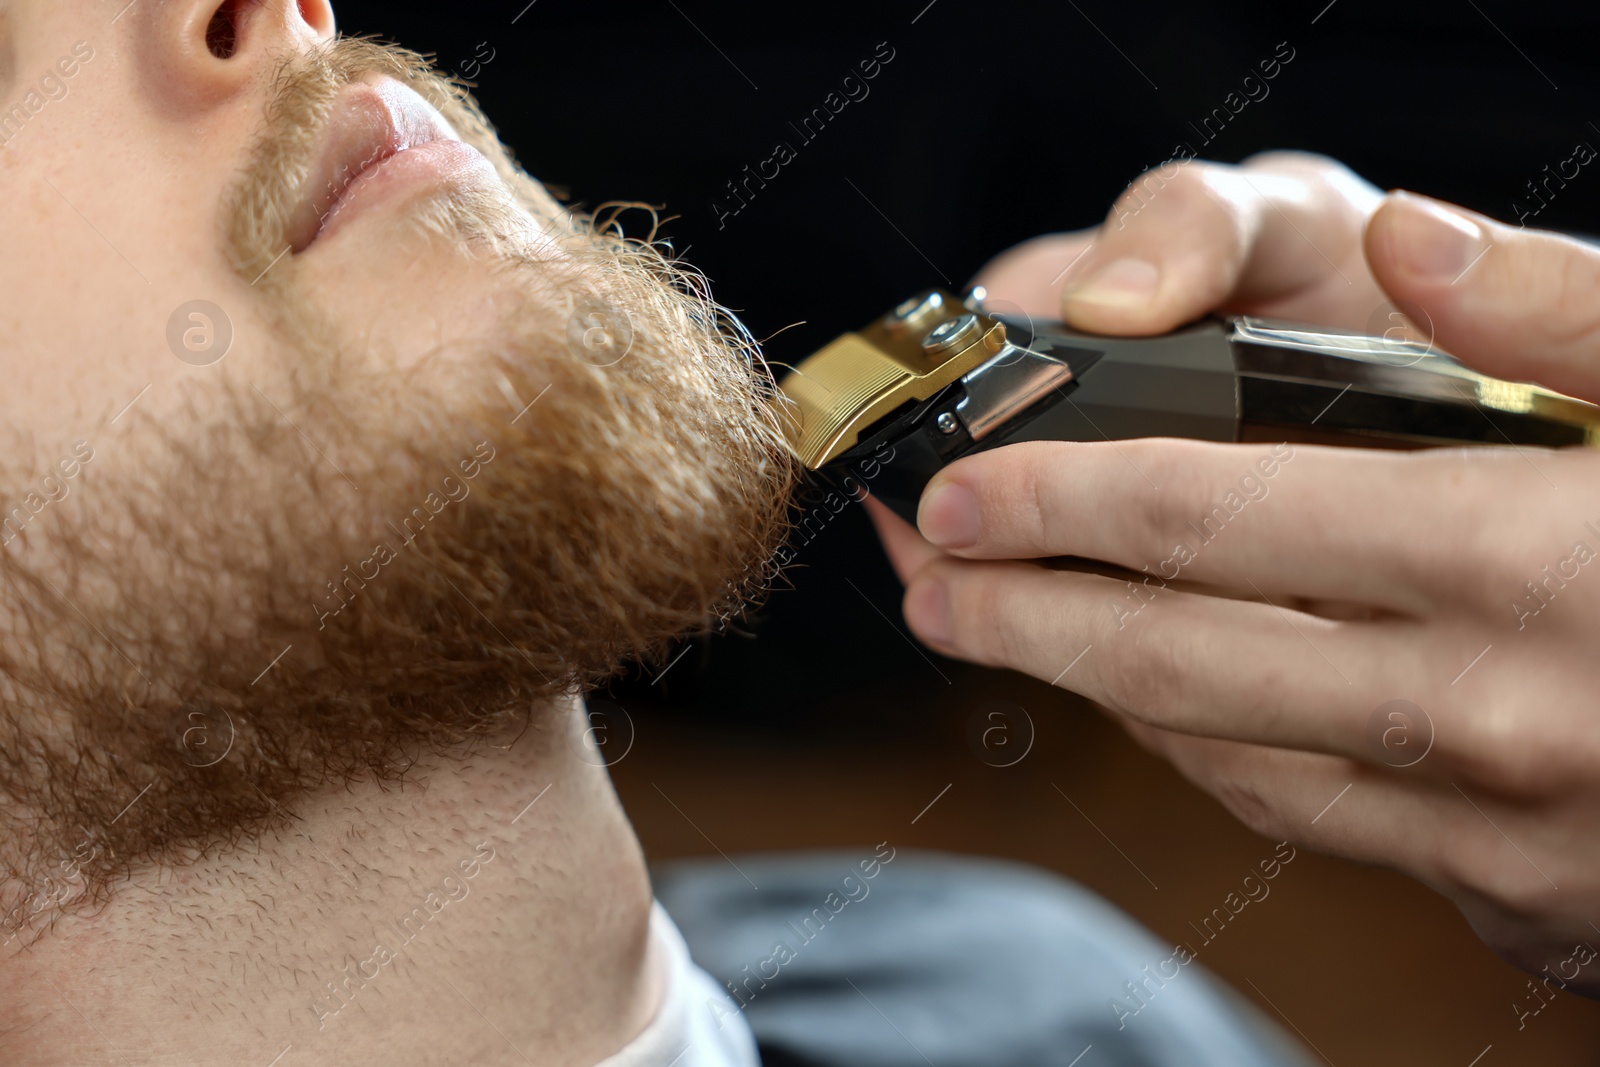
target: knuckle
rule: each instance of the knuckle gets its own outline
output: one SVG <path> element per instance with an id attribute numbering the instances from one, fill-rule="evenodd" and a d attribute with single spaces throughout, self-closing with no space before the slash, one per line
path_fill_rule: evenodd
<path id="1" fill-rule="evenodd" d="M 1550 715 L 1548 709 L 1529 709 L 1523 702 L 1502 697 L 1481 708 L 1456 717 L 1447 744 L 1442 745 L 1449 761 L 1464 777 L 1499 795 L 1529 798 L 1550 795 L 1586 782 L 1600 757 L 1590 739 L 1558 725 L 1559 719 Z"/>
<path id="2" fill-rule="evenodd" d="M 1334 158 L 1321 153 L 1301 150 L 1272 149 L 1255 153 L 1241 160 L 1239 167 L 1246 169 L 1282 169 L 1289 166 L 1298 169 L 1314 168 L 1319 169 L 1330 167 L 1343 168 L 1342 164 Z"/>
<path id="3" fill-rule="evenodd" d="M 1116 707 L 1135 719 L 1153 726 L 1169 728 L 1182 726 L 1174 721 L 1185 686 L 1187 657 L 1181 641 L 1169 639 L 1152 640 L 1149 636 L 1157 630 L 1153 625 L 1142 628 L 1128 653 L 1112 659 L 1105 671 L 1103 682 L 1109 701 Z"/>
<path id="4" fill-rule="evenodd" d="M 1272 150 L 1255 154 L 1242 161 L 1239 168 L 1250 171 L 1279 174 L 1297 178 L 1330 190 L 1340 198 L 1360 207 L 1364 213 L 1371 210 L 1382 198 L 1383 192 L 1338 159 L 1320 153 L 1290 150 Z"/>
<path id="5" fill-rule="evenodd" d="M 1458 558 L 1468 572 L 1480 576 L 1475 586 L 1468 586 L 1480 599 L 1497 603 L 1523 594 L 1528 581 L 1540 577 L 1541 556 L 1540 533 L 1526 529 L 1516 521 L 1484 519 L 1460 538 Z M 1492 499 L 1485 494 L 1473 499 Z M 1477 488 L 1468 492 L 1481 492 Z"/>
<path id="6" fill-rule="evenodd" d="M 1600 335 L 1600 311 L 1594 299 L 1595 288 L 1600 287 L 1600 255 L 1593 248 L 1580 246 L 1561 238 L 1556 238 L 1553 250 L 1558 254 L 1550 255 L 1546 249 L 1536 248 L 1535 264 L 1549 263 L 1552 274 L 1547 290 L 1554 314 L 1548 324 L 1552 339 L 1564 345 L 1593 344 Z"/>
<path id="7" fill-rule="evenodd" d="M 1412 467 L 1400 473 L 1421 493 L 1427 494 L 1438 510 L 1426 526 L 1427 536 L 1407 538 L 1398 546 L 1408 570 L 1424 586 L 1454 602 L 1501 611 L 1524 591 L 1524 582 L 1538 576 L 1541 539 L 1547 537 L 1540 508 L 1529 506 L 1534 489 L 1525 485 L 1526 451 L 1483 449 L 1468 455 L 1463 452 L 1417 453 L 1401 460 Z M 1479 502 L 1492 499 L 1504 505 L 1486 511 Z"/>
<path id="8" fill-rule="evenodd" d="M 1020 668 L 1025 663 L 1023 635 L 1027 628 L 1018 618 L 1020 607 L 1007 583 L 985 582 L 978 594 L 978 615 L 973 622 L 974 630 L 973 639 L 988 661 Z"/>
<path id="9" fill-rule="evenodd" d="M 1251 155 L 1240 162 L 1239 167 L 1247 170 L 1291 173 L 1300 176 L 1332 177 L 1341 179 L 1355 175 L 1347 165 L 1332 157 L 1321 153 L 1299 150 L 1268 150 Z"/>
<path id="10" fill-rule="evenodd" d="M 1536 556 L 1515 547 L 1522 538 L 1489 519 L 1473 528 L 1441 531 L 1441 538 L 1432 547 L 1443 559 L 1419 560 L 1415 573 L 1425 581 L 1429 580 L 1448 597 L 1463 603 L 1506 612 L 1506 620 L 1512 618 L 1507 606 L 1526 594 L 1524 583 L 1537 576 L 1538 564 L 1529 562 Z"/>
<path id="11" fill-rule="evenodd" d="M 1002 483 L 1012 506 L 1006 509 L 1009 516 L 1017 520 L 1018 532 L 1023 543 L 1043 548 L 1066 543 L 1060 528 L 1062 518 L 1073 510 L 1055 498 L 1052 488 L 1051 470 L 1057 465 L 1057 450 L 1048 447 L 1026 448 L 1009 472 L 1010 476 Z"/>
<path id="12" fill-rule="evenodd" d="M 1130 182 L 1114 203 L 1110 218 L 1114 224 L 1121 222 L 1159 199 L 1179 211 L 1191 210 L 1197 207 L 1217 206 L 1216 179 L 1233 168 L 1211 162 L 1171 160 L 1145 171 Z"/>
<path id="13" fill-rule="evenodd" d="M 1129 716 L 1137 721 L 1150 725 L 1159 725 L 1146 710 L 1148 695 L 1147 678 L 1133 659 L 1127 655 L 1109 659 L 1101 663 L 1098 673 L 1103 702 L 1113 709 Z"/>
<path id="14" fill-rule="evenodd" d="M 1297 838 L 1305 822 L 1285 810 L 1281 797 L 1281 787 L 1276 786 L 1274 761 L 1248 746 L 1232 742 L 1143 729 L 1143 733 L 1156 733 L 1164 742 L 1159 753 L 1171 760 L 1186 777 L 1221 803 L 1228 812 L 1250 830 L 1270 839 L 1284 841 Z"/>
<path id="15" fill-rule="evenodd" d="M 1254 781 L 1246 777 L 1233 775 L 1222 775 L 1209 783 L 1209 790 L 1226 809 L 1250 830 L 1265 837 L 1281 840 L 1287 821 Z"/>
<path id="16" fill-rule="evenodd" d="M 1135 524 L 1129 532 L 1135 542 L 1129 546 L 1141 554 L 1160 560 L 1170 540 L 1190 522 L 1199 522 L 1208 516 L 1214 501 L 1209 497 L 1205 481 L 1195 476 L 1198 457 L 1192 443 L 1176 441 L 1145 441 L 1124 445 L 1132 461 L 1149 481 L 1137 498 L 1137 505 L 1133 512 Z"/>
<path id="17" fill-rule="evenodd" d="M 1021 605 L 1016 604 L 1011 582 L 996 579 L 1001 568 L 998 564 L 953 567 L 944 575 L 949 592 L 951 625 L 956 646 L 983 663 L 1013 666 L 1020 665 L 1018 657 L 1022 649 L 1021 635 L 1028 628 L 1017 618 Z"/>

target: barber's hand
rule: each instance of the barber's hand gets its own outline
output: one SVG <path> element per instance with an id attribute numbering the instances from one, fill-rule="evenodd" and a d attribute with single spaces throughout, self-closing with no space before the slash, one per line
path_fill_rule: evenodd
<path id="1" fill-rule="evenodd" d="M 1407 871 L 1453 898 L 1492 948 L 1551 983 L 1600 994 L 1600 925 L 1600 454 L 1525 449 L 1402 452 L 1148 440 L 1098 443 L 1025 443 L 966 458 L 937 475 L 920 502 L 920 534 L 877 505 L 873 514 L 906 589 L 905 617 L 921 639 L 951 656 L 1021 670 L 1094 699 L 1262 834 Z M 1363 329 L 1383 328 L 1396 304 L 1443 348 L 1479 369 L 1600 401 L 1600 249 L 1403 193 L 1383 196 L 1336 164 L 1313 157 L 1272 155 L 1237 168 L 1188 163 L 1140 202 L 1124 198 L 1097 233 L 1041 239 L 1001 257 L 981 280 L 996 298 L 1100 332 L 1159 333 L 1216 307 Z M 1029 560 L 1068 555 L 1108 561 L 1152 576 L 1146 583 L 1047 569 Z"/>

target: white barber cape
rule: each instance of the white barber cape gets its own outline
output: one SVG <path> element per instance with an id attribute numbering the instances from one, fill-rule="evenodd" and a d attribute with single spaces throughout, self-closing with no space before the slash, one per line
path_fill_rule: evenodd
<path id="1" fill-rule="evenodd" d="M 760 1067 L 754 1037 L 738 1006 L 723 987 L 693 962 L 680 931 L 658 902 L 653 905 L 650 936 L 657 942 L 667 968 L 661 1004 L 654 1019 L 632 1042 L 596 1067 Z"/>

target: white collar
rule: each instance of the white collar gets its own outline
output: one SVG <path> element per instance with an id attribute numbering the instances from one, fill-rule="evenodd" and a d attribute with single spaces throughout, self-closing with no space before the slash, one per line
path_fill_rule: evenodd
<path id="1" fill-rule="evenodd" d="M 752 1032 L 732 997 L 692 960 L 683 936 L 658 901 L 652 907 L 650 933 L 666 971 L 661 1002 L 654 1019 L 634 1040 L 596 1067 L 761 1067 Z"/>

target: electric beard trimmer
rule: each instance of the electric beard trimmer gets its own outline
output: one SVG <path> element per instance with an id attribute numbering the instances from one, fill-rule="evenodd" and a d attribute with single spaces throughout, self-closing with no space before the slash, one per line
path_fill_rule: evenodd
<path id="1" fill-rule="evenodd" d="M 940 468 L 967 454 L 1025 440 L 1094 441 L 1160 436 L 1219 441 L 1288 442 L 1390 448 L 1466 445 L 1559 447 L 1600 443 L 1600 408 L 1540 387 L 1482 376 L 1421 341 L 1372 336 L 1243 316 L 1207 319 L 1159 337 L 1117 338 L 1084 334 L 1059 324 L 987 312 L 981 288 L 964 301 L 937 289 L 920 294 L 858 332 L 846 334 L 801 362 L 779 385 L 791 402 L 790 441 L 806 467 L 855 497 L 869 492 L 913 524 L 922 489 Z"/>

